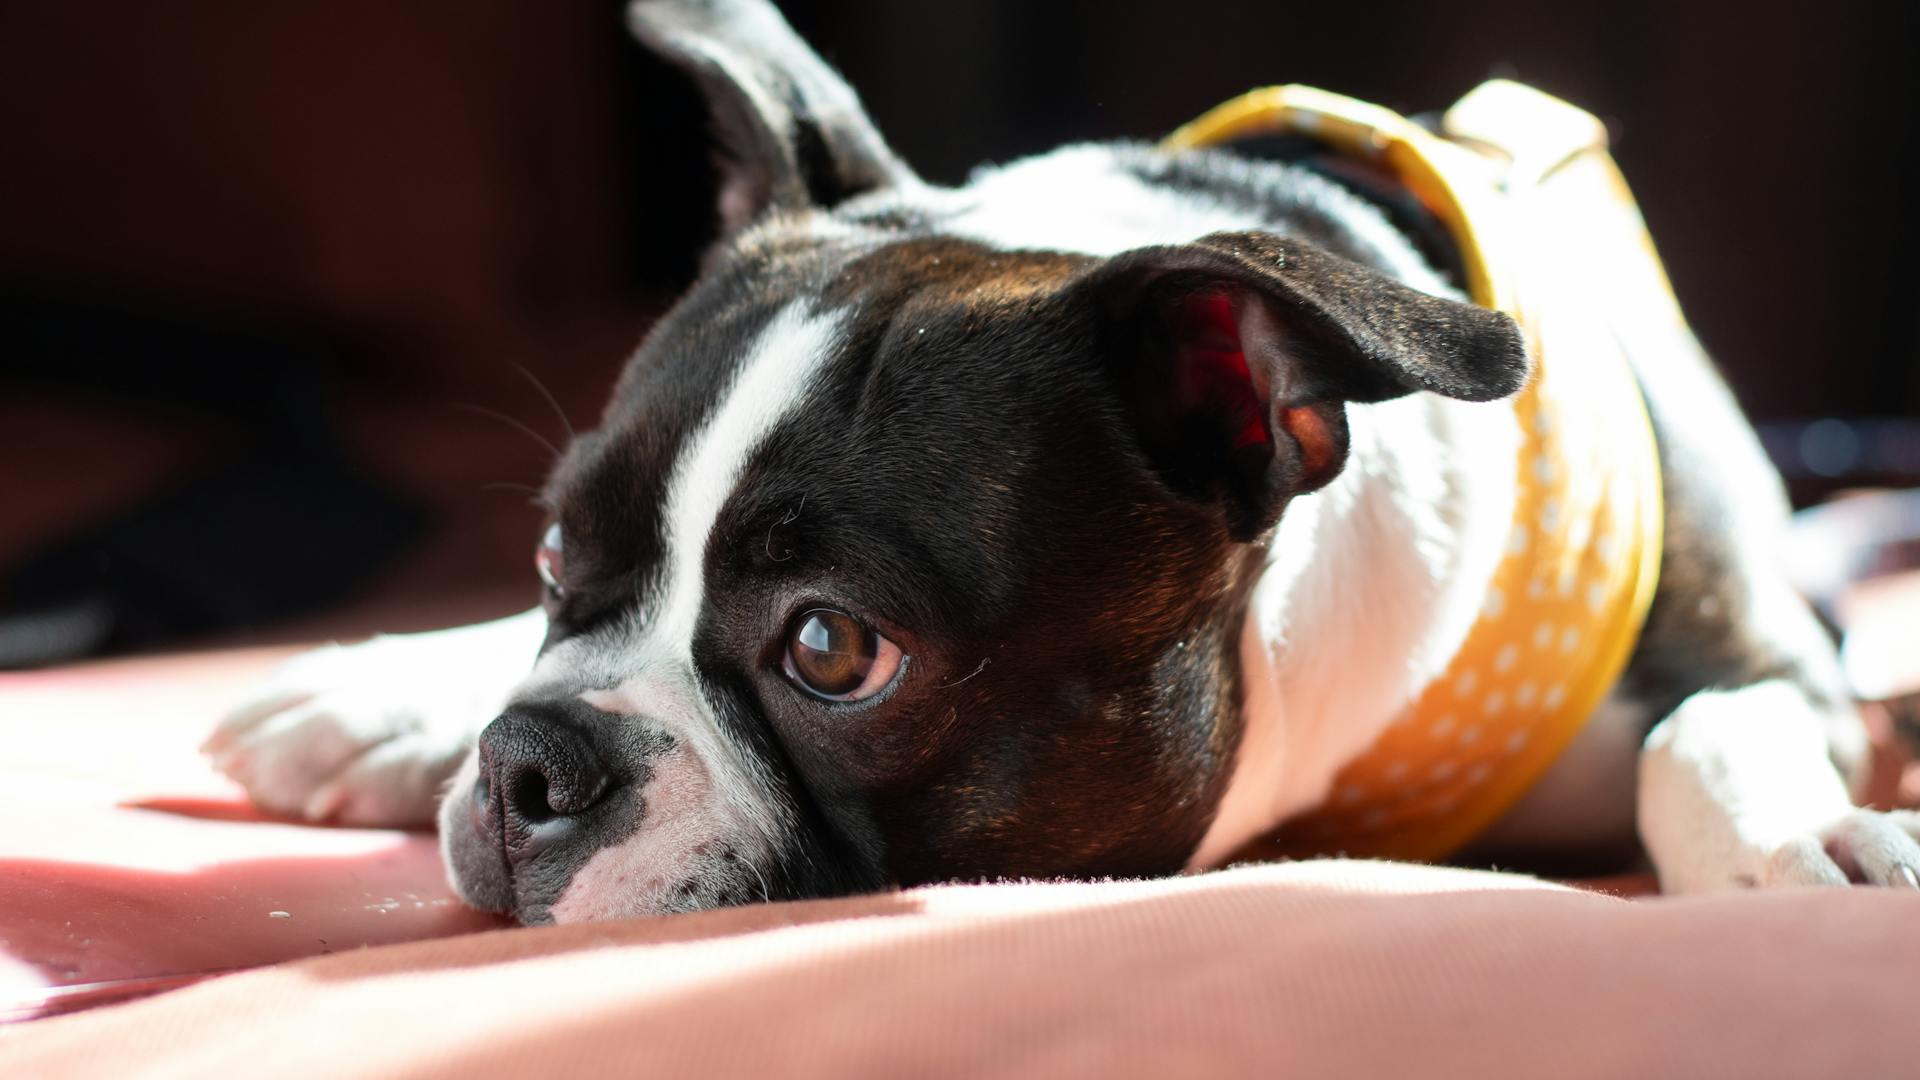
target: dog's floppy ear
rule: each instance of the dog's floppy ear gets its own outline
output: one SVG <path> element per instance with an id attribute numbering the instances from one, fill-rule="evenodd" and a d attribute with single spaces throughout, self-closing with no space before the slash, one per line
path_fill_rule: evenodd
<path id="1" fill-rule="evenodd" d="M 1470 401 L 1487 401 L 1518 391 L 1529 374 L 1528 354 L 1516 323 L 1503 313 L 1430 295 L 1306 243 L 1263 233 L 1220 233 L 1191 244 L 1137 249 L 1114 256 L 1077 283 L 1097 306 L 1101 348 L 1138 423 L 1144 449 L 1170 485 L 1185 495 L 1222 502 L 1233 538 L 1249 542 L 1273 525 L 1290 497 L 1317 489 L 1338 474 L 1348 454 L 1347 402 L 1375 402 L 1421 390 Z"/>
<path id="2" fill-rule="evenodd" d="M 763 0 L 636 0 L 628 9 L 629 24 L 643 43 L 691 75 L 709 104 L 717 137 L 721 181 L 720 212 L 724 232 L 734 233 L 770 210 L 796 210 L 809 206 L 831 207 L 849 197 L 882 187 L 918 182 L 913 173 L 889 149 L 865 113 L 853 89 L 797 36 L 773 5 Z"/>

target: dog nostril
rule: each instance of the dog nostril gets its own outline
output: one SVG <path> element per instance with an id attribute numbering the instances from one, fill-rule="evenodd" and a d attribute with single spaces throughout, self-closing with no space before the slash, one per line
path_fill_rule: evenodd
<path id="1" fill-rule="evenodd" d="M 510 818 L 526 825 L 539 825 L 557 819 L 583 813 L 598 803 L 608 787 L 607 776 L 596 766 L 573 759 L 556 761 L 516 761 L 494 771 L 490 781 L 475 785 L 475 811 L 485 816 L 491 811 L 502 811 Z"/>
<path id="2" fill-rule="evenodd" d="M 506 795 L 509 805 L 522 821 L 532 824 L 540 824 L 560 815 L 551 804 L 548 778 L 536 769 L 527 769 L 514 778 L 511 788 Z"/>

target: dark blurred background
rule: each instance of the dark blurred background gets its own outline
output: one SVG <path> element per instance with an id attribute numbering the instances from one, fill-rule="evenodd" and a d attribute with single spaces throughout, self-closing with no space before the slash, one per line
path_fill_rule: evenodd
<path id="1" fill-rule="evenodd" d="M 510 610 L 533 600 L 534 488 L 568 425 L 589 426 L 626 353 L 687 278 L 710 224 L 701 112 L 688 87 L 627 41 L 619 3 L 599 0 L 172 0 L 166 4 L 4 0 L 0 19 L 0 612 L 0 663 L 40 662 L 89 652 L 426 626 Z M 1692 321 L 1767 434 L 1803 502 L 1839 486 L 1920 476 L 1920 332 L 1913 214 L 1916 10 L 1903 0 L 1783 5 L 1715 0 L 1117 4 L 1078 0 L 981 0 L 945 5 L 883 0 L 788 0 L 788 17 L 856 86 L 892 143 L 931 180 L 956 181 L 972 166 L 1091 137 L 1153 138 L 1231 94 L 1261 83 L 1305 81 L 1413 112 L 1442 107 L 1488 75 L 1518 77 L 1583 105 L 1606 119 Z"/>

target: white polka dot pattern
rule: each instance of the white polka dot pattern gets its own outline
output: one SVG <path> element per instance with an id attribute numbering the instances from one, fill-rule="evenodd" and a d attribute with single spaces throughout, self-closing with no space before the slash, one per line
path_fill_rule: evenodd
<path id="1" fill-rule="evenodd" d="M 1282 830 L 1282 841 L 1312 835 L 1308 849 L 1396 855 L 1425 851 L 1420 842 L 1429 831 L 1530 782 L 1585 719 L 1571 710 L 1591 708 L 1592 700 L 1572 700 L 1570 688 L 1591 682 L 1585 673 L 1606 662 L 1602 649 L 1618 635 L 1606 631 L 1609 616 L 1617 620 L 1634 577 L 1601 559 L 1597 544 L 1572 542 L 1614 535 L 1635 523 L 1620 521 L 1606 485 L 1587 482 L 1588 471 L 1547 465 L 1553 457 L 1579 457 L 1566 443 L 1593 428 L 1582 412 L 1563 408 L 1548 387 L 1537 383 L 1515 404 L 1538 449 L 1517 469 L 1519 520 L 1475 626 L 1446 675 L 1362 757 L 1343 770 L 1330 803 L 1309 814 L 1313 827 Z"/>

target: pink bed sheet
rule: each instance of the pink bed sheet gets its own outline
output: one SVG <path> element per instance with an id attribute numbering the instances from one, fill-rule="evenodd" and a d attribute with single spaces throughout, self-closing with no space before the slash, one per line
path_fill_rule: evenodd
<path id="1" fill-rule="evenodd" d="M 765 905 L 678 917 L 476 934 L 334 955 L 237 974 L 152 998 L 0 1030 L 0 1076 L 552 1077 L 967 1076 L 1878 1077 L 1915 1076 L 1912 985 L 1920 964 L 1920 894 L 1887 890 L 1814 890 L 1629 901 L 1504 875 L 1384 864 L 1310 861 L 1153 882 L 956 886 L 835 901 Z"/>
<path id="2" fill-rule="evenodd" d="M 1159 882 L 962 886 L 546 930 L 516 930 L 458 905 L 446 891 L 431 836 L 387 831 L 313 828 L 261 820 L 192 750 L 224 698 L 284 653 L 262 650 L 0 677 L 0 1018 L 23 1019 L 116 1001 L 115 1006 L 0 1028 L 0 1076 L 164 1074 L 446 1076 L 705 1074 L 886 1075 L 1173 1075 L 1259 1072 L 1454 1075 L 1912 1075 L 1912 988 L 1920 963 L 1920 894 L 1851 889 L 1630 902 L 1516 876 L 1369 863 L 1293 863 Z"/>
<path id="3" fill-rule="evenodd" d="M 386 830 L 315 828 L 263 820 L 232 785 L 209 770 L 194 750 L 224 701 L 285 654 L 286 650 L 253 651 L 121 662 L 44 673 L 0 675 L 0 1021 L 32 1017 L 182 985 L 213 974 L 312 955 L 491 928 L 499 921 L 459 905 L 445 884 L 432 836 Z"/>

